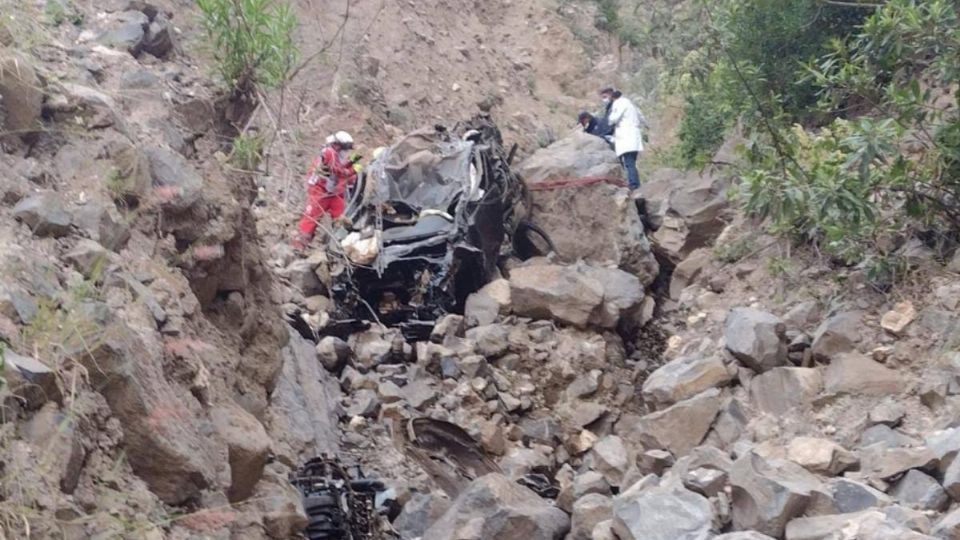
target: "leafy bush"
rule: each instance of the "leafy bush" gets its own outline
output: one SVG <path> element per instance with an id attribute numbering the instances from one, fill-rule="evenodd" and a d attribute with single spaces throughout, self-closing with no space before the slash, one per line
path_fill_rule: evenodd
<path id="1" fill-rule="evenodd" d="M 837 119 L 816 134 L 809 134 L 799 127 L 755 141 L 752 151 L 753 169 L 743 178 L 748 210 L 772 219 L 776 230 L 816 243 L 828 254 L 851 263 L 876 256 L 886 257 L 902 238 L 918 230 L 931 231 L 941 237 L 955 237 L 960 231 L 960 115 L 955 91 L 960 80 L 960 7 L 950 0 L 891 0 L 870 17 L 855 36 L 832 43 L 832 52 L 807 67 L 809 83 L 818 88 L 822 113 L 834 116 L 860 114 L 856 119 Z M 877 274 L 896 275 L 899 264 L 890 262 L 876 265 Z"/>
<path id="2" fill-rule="evenodd" d="M 681 63 L 676 79 L 686 97 L 685 118 L 679 134 L 685 157 L 690 165 L 699 165 L 719 147 L 725 132 L 739 119 L 749 128 L 758 126 L 771 117 L 783 118 L 789 123 L 817 124 L 821 116 L 812 108 L 817 102 L 817 86 L 805 76 L 803 64 L 825 52 L 831 40 L 848 34 L 864 16 L 865 10 L 859 8 L 824 4 L 816 0 L 799 0 L 792 2 L 777 0 L 722 0 L 704 6 L 704 18 L 712 23 L 700 46 L 690 51 Z"/>
<path id="3" fill-rule="evenodd" d="M 220 75 L 234 93 L 248 96 L 258 86 L 268 88 L 276 87 L 284 82 L 299 57 L 293 34 L 297 26 L 297 18 L 287 3 L 274 0 L 196 0 L 202 12 L 204 27 L 211 38 L 216 51 L 217 66 Z"/>

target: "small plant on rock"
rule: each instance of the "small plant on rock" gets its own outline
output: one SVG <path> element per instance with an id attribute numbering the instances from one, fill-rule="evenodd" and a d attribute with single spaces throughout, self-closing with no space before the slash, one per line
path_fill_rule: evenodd
<path id="1" fill-rule="evenodd" d="M 245 171 L 255 171 L 264 158 L 265 140 L 261 134 L 253 132 L 249 132 L 241 134 L 234 139 L 233 144 L 232 151 L 230 155 L 230 162 L 239 169 Z"/>

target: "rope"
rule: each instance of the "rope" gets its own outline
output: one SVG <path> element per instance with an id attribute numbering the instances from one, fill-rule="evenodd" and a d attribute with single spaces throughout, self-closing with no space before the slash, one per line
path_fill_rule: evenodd
<path id="1" fill-rule="evenodd" d="M 543 182 L 539 182 L 528 186 L 529 191 L 542 191 L 562 189 L 583 187 L 601 184 L 606 184 L 621 188 L 627 186 L 626 182 L 619 178 L 609 177 L 587 177 L 577 178 L 570 177 L 566 178 L 558 178 Z"/>

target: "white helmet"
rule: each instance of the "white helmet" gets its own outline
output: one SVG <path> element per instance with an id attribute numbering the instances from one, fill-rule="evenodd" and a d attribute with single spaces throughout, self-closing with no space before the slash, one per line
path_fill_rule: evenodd
<path id="1" fill-rule="evenodd" d="M 354 141 L 351 135 L 344 131 L 338 131 L 334 136 L 334 141 L 342 145 L 346 146 L 353 145 Z"/>
<path id="2" fill-rule="evenodd" d="M 325 143 L 328 145 L 330 145 L 334 143 L 335 141 L 335 137 L 334 135 L 330 135 L 326 138 Z"/>

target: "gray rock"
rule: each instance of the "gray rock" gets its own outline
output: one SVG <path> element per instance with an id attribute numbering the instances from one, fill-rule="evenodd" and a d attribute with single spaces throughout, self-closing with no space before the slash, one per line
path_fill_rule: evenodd
<path id="1" fill-rule="evenodd" d="M 148 161 L 153 181 L 153 186 L 168 192 L 163 198 L 164 205 L 174 211 L 182 211 L 188 209 L 199 201 L 204 184 L 204 180 L 197 170 L 180 155 L 166 149 L 157 147 L 153 147 L 143 150 Z"/>
<path id="2" fill-rule="evenodd" d="M 524 436 L 541 443 L 551 445 L 555 444 L 561 434 L 561 427 L 558 421 L 550 416 L 538 418 L 525 418 L 519 424 Z"/>
<path id="3" fill-rule="evenodd" d="M 946 540 L 954 540 L 960 537 L 960 507 L 947 514 L 935 524 L 931 532 L 936 538 Z M 956 272 L 960 273 L 960 266 Z"/>
<path id="4" fill-rule="evenodd" d="M 856 353 L 846 353 L 834 356 L 824 375 L 825 392 L 832 394 L 874 395 L 882 396 L 900 393 L 906 386 L 905 378 L 901 372 L 886 367 L 863 355 Z"/>
<path id="5" fill-rule="evenodd" d="M 749 308 L 735 308 L 728 314 L 725 325 L 724 337 L 727 349 L 744 365 L 758 372 L 763 372 L 787 364 L 786 327 L 780 319 L 769 313 Z"/>
<path id="6" fill-rule="evenodd" d="M 941 511 L 945 509 L 950 501 L 948 495 L 937 481 L 931 477 L 917 470 L 909 470 L 893 487 L 889 493 L 893 498 L 903 505 L 920 510 L 928 510 Z"/>
<path id="7" fill-rule="evenodd" d="M 679 264 L 675 267 L 671 280 L 669 289 L 670 299 L 679 300 L 684 289 L 694 282 L 700 275 L 703 270 L 710 262 L 713 258 L 713 252 L 708 249 L 698 249 L 692 253 Z"/>
<path id="8" fill-rule="evenodd" d="M 4 316 L 13 321 L 18 321 L 24 324 L 29 324 L 37 314 L 39 307 L 37 303 L 25 290 L 15 283 L 0 283 L 0 315 Z"/>
<path id="9" fill-rule="evenodd" d="M 737 530 L 753 530 L 775 537 L 782 537 L 787 523 L 804 512 L 809 504 L 811 494 L 821 486 L 819 480 L 801 467 L 787 461 L 773 459 L 767 460 L 754 453 L 749 453 L 735 462 L 730 474 L 730 482 L 733 487 L 732 493 L 733 503 L 733 523 Z"/>
<path id="10" fill-rule="evenodd" d="M 98 42 L 108 47 L 126 51 L 135 56 L 140 54 L 149 21 L 146 15 L 138 11 L 128 11 L 117 15 L 108 21 L 109 27 L 96 38 Z"/>
<path id="11" fill-rule="evenodd" d="M 786 529 L 786 540 L 855 540 L 859 539 L 894 540 L 932 540 L 930 536 L 912 531 L 905 527 L 890 520 L 883 512 L 875 510 L 868 510 L 863 512 L 795 519 L 789 523 Z"/>
<path id="12" fill-rule="evenodd" d="M 152 72 L 145 69 L 141 69 L 123 73 L 121 80 L 121 86 L 126 89 L 133 90 L 141 90 L 150 89 L 158 87 L 161 82 L 160 78 Z"/>
<path id="13" fill-rule="evenodd" d="M 479 326 L 468 330 L 466 334 L 467 338 L 476 342 L 477 350 L 478 353 L 488 358 L 497 358 L 508 352 L 509 348 L 508 333 L 505 327 L 493 324 L 491 325 Z"/>
<path id="14" fill-rule="evenodd" d="M 899 447 L 916 446 L 921 442 L 885 425 L 879 424 L 866 429 L 861 433 L 860 442 L 860 447 L 866 447 L 879 444 L 885 447 Z"/>
<path id="15" fill-rule="evenodd" d="M 592 540 L 592 530 L 600 523 L 611 519 L 613 512 L 613 501 L 609 496 L 593 493 L 580 498 L 574 503 L 571 519 L 571 530 L 566 540 Z"/>
<path id="16" fill-rule="evenodd" d="M 645 297 L 644 286 L 636 276 L 616 268 L 605 268 L 585 266 L 580 266 L 580 271 L 588 277 L 597 281 L 603 287 L 604 303 L 602 319 L 595 324 L 605 328 L 616 328 L 622 320 L 630 327 L 642 327 L 642 308 Z"/>
<path id="17" fill-rule="evenodd" d="M 957 458 L 960 453 L 960 428 L 952 428 L 947 430 L 933 433 L 927 437 L 925 442 L 938 460 L 938 469 L 943 486 L 954 500 L 960 500 L 960 462 Z"/>
<path id="18" fill-rule="evenodd" d="M 380 401 L 377 392 L 366 389 L 362 389 L 350 395 L 350 402 L 346 409 L 347 416 L 375 417 L 379 411 L 380 405 Z"/>
<path id="19" fill-rule="evenodd" d="M 591 455 L 594 466 L 604 477 L 611 486 L 620 486 L 629 464 L 629 455 L 622 439 L 615 435 L 609 435 L 596 442 L 592 448 Z"/>
<path id="20" fill-rule="evenodd" d="M 751 400 L 756 408 L 761 411 L 773 415 L 782 415 L 795 408 L 808 406 L 823 388 L 822 376 L 819 370 L 812 368 L 776 368 L 752 379 L 749 384 Z"/>
<path id="21" fill-rule="evenodd" d="M 346 364 L 349 359 L 351 354 L 351 350 L 347 342 L 333 336 L 328 336 L 321 339 L 316 348 L 318 359 L 325 369 L 332 373 L 339 373 Z"/>
<path id="22" fill-rule="evenodd" d="M 97 275 L 102 276 L 107 264 L 107 250 L 98 243 L 92 240 L 82 239 L 69 251 L 64 255 L 64 259 L 88 279 Z"/>
<path id="23" fill-rule="evenodd" d="M 559 322 L 585 328 L 596 320 L 604 299 L 604 290 L 602 284 L 583 275 L 574 268 L 554 265 L 518 267 L 511 272 L 510 285 L 513 312 L 519 315 L 539 319 L 553 319 Z"/>
<path id="24" fill-rule="evenodd" d="M 726 194 L 730 177 L 707 170 L 702 173 L 681 171 L 670 169 L 662 169 L 654 172 L 649 180 L 644 182 L 641 192 L 647 203 L 647 212 L 650 220 L 660 227 L 652 236 L 652 240 L 657 246 L 659 252 L 667 257 L 675 264 L 679 263 L 696 249 L 707 247 L 723 232 L 729 203 Z"/>
<path id="25" fill-rule="evenodd" d="M 684 455 L 703 441 L 725 401 L 719 390 L 710 389 L 690 399 L 678 403 L 666 409 L 641 417 L 631 431 L 646 447 L 652 449 L 665 449 L 676 455 Z"/>
<path id="26" fill-rule="evenodd" d="M 926 447 L 908 448 L 893 448 L 875 445 L 861 449 L 861 474 L 865 477 L 886 480 L 912 469 L 929 469 L 937 466 L 938 460 L 933 451 Z"/>
<path id="27" fill-rule="evenodd" d="M 117 252 L 124 248 L 129 240 L 131 235 L 129 227 L 112 203 L 104 203 L 97 201 L 91 201 L 86 204 L 78 207 L 73 212 L 73 223 L 90 238 L 109 250 Z"/>
<path id="28" fill-rule="evenodd" d="M 423 537 L 433 540 L 459 540 L 465 538 L 496 538 L 506 540 L 558 540 L 570 530 L 570 521 L 566 513 L 543 500 L 530 490 L 499 474 L 490 474 L 472 482 L 468 488 L 459 495 L 450 508 L 439 520 L 424 532 Z"/>
<path id="29" fill-rule="evenodd" d="M 13 213 L 14 217 L 30 228 L 35 235 L 43 237 L 61 237 L 69 234 L 72 221 L 71 215 L 67 209 L 65 201 L 55 192 L 41 192 L 22 199 L 14 208 Z"/>
<path id="30" fill-rule="evenodd" d="M 894 427 L 898 426 L 906 415 L 906 408 L 901 404 L 896 402 L 888 401 L 875 407 L 870 411 L 868 419 L 873 424 L 882 424 L 890 427 Z"/>
<path id="31" fill-rule="evenodd" d="M 465 321 L 468 326 L 479 326 L 493 324 L 499 316 L 510 311 L 512 301 L 509 281 L 500 278 L 488 284 L 476 293 L 470 295 L 467 299 L 464 313 Z"/>
<path id="32" fill-rule="evenodd" d="M 400 514 L 393 523 L 395 530 L 405 539 L 421 538 L 429 526 L 445 514 L 451 505 L 450 500 L 434 493 L 415 493 L 404 506 Z"/>
<path id="33" fill-rule="evenodd" d="M 733 376 L 719 357 L 685 356 L 673 360 L 662 366 L 649 375 L 643 385 L 643 397 L 649 402 L 665 405 L 669 405 L 692 397 L 708 389 L 724 385 L 732 381 Z"/>
<path id="34" fill-rule="evenodd" d="M 644 489 L 638 484 L 617 497 L 614 502 L 614 511 L 613 529 L 619 539 L 626 540 L 707 540 L 713 536 L 713 509 L 709 501 L 702 496 L 677 486 L 662 486 Z"/>
<path id="35" fill-rule="evenodd" d="M 234 503 L 248 499 L 254 492 L 255 487 L 262 477 L 268 458 L 272 442 L 262 424 L 253 416 L 235 404 L 215 406 L 211 411 L 211 418 L 215 429 L 227 444 L 231 479 L 228 495 L 230 501 Z"/>
<path id="36" fill-rule="evenodd" d="M 814 335 L 812 350 L 815 357 L 827 361 L 837 355 L 854 351 L 861 338 L 862 314 L 858 312 L 845 312 L 833 316 L 824 321 L 818 328 Z"/>
<path id="37" fill-rule="evenodd" d="M 175 50 L 176 46 L 175 32 L 171 24 L 162 17 L 158 17 L 148 27 L 142 43 L 142 50 L 158 58 L 167 58 Z"/>
<path id="38" fill-rule="evenodd" d="M 340 431 L 338 421 L 342 411 L 340 405 L 341 389 L 336 379 L 325 370 L 317 360 L 314 344 L 304 339 L 291 329 L 289 333 L 290 340 L 281 352 L 283 364 L 279 378 L 270 396 L 270 405 L 265 423 L 272 442 L 272 450 L 287 463 L 301 463 L 305 460 L 325 453 L 330 454 L 337 450 Z"/>
<path id="39" fill-rule="evenodd" d="M 728 477 L 727 473 L 723 471 L 711 468 L 702 467 L 688 472 L 684 478 L 683 483 L 686 488 L 690 490 L 708 497 L 713 497 L 723 490 L 727 483 Z"/>
<path id="40" fill-rule="evenodd" d="M 787 456 L 789 460 L 800 465 L 811 472 L 834 476 L 852 467 L 858 463 L 856 457 L 848 451 L 832 441 L 809 437 L 796 437 L 790 443 L 787 450 Z"/>
<path id="41" fill-rule="evenodd" d="M 52 369 L 36 359 L 20 355 L 10 350 L 5 350 L 2 355 L 3 363 L 3 373 L 6 390 L 8 405 L 15 406 L 21 405 L 28 410 L 37 410 L 49 401 L 62 402 L 62 393 L 59 386 L 57 373 Z"/>
<path id="42" fill-rule="evenodd" d="M 712 540 L 777 540 L 766 535 L 752 531 L 746 531 L 744 532 L 734 532 L 717 536 Z"/>
<path id="43" fill-rule="evenodd" d="M 431 332 L 430 339 L 433 343 L 443 344 L 448 338 L 460 338 L 465 337 L 465 320 L 464 316 L 453 314 L 449 314 L 439 319 Z"/>
<path id="44" fill-rule="evenodd" d="M 882 492 L 862 483 L 843 478 L 835 478 L 829 480 L 822 488 L 815 491 L 811 494 L 811 501 L 806 513 L 811 516 L 852 513 L 876 507 L 883 507 L 892 504 L 892 499 Z"/>
<path id="45" fill-rule="evenodd" d="M 572 488 L 572 493 L 574 501 L 586 495 L 594 493 L 602 495 L 611 495 L 611 487 L 601 472 L 593 471 L 589 471 L 575 476 Z"/>

